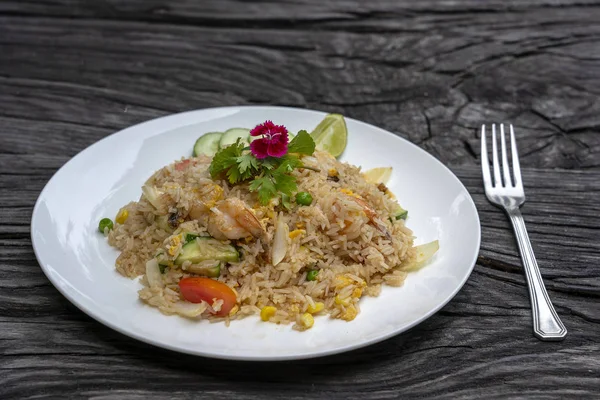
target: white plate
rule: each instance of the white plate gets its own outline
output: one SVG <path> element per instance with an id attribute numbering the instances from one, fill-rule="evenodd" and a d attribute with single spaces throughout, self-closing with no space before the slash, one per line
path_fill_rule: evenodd
<path id="1" fill-rule="evenodd" d="M 139 282 L 121 276 L 113 269 L 117 253 L 97 231 L 98 221 L 105 216 L 113 217 L 124 204 L 139 198 L 142 184 L 154 171 L 183 156 L 189 156 L 195 141 L 202 133 L 236 127 L 251 127 L 268 119 L 287 126 L 291 131 L 310 130 L 325 116 L 324 112 L 278 107 L 248 106 L 207 109 L 168 116 L 133 126 L 101 140 L 74 157 L 54 175 L 39 196 L 32 217 L 32 242 L 38 260 L 44 272 L 57 289 L 80 309 L 100 322 L 122 333 L 151 344 L 177 351 L 211 357 L 245 360 L 279 360 L 315 357 L 347 351 L 380 341 L 404 331 L 428 318 L 442 307 L 460 290 L 474 267 L 480 244 L 480 224 L 475 206 L 468 192 L 452 172 L 433 157 L 413 144 L 380 128 L 351 119 L 346 119 L 349 135 L 347 148 L 342 159 L 367 169 L 378 166 L 393 166 L 394 170 L 389 186 L 409 213 L 407 224 L 417 236 L 417 244 L 439 239 L 440 249 L 429 266 L 409 276 L 402 288 L 384 287 L 380 297 L 361 299 L 361 312 L 353 322 L 332 320 L 325 316 L 317 317 L 313 328 L 305 332 L 293 331 L 290 325 L 281 326 L 261 322 L 257 316 L 231 322 L 229 329 L 222 323 L 196 322 L 173 316 L 166 316 L 138 300 Z"/>

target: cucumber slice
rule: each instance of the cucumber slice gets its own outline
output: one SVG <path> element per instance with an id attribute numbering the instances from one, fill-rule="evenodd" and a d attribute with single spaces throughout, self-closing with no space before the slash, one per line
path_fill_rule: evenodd
<path id="1" fill-rule="evenodd" d="M 222 138 L 223 134 L 222 132 L 209 132 L 198 138 L 194 145 L 193 150 L 193 156 L 196 157 L 200 155 L 214 156 L 219 149 L 219 144 Z"/>
<path id="2" fill-rule="evenodd" d="M 221 261 L 208 261 L 200 264 L 192 264 L 187 267 L 187 271 L 197 274 L 214 278 L 219 277 L 221 269 Z"/>
<path id="3" fill-rule="evenodd" d="M 182 248 L 182 252 L 175 261 L 175 264 L 180 265 L 185 261 L 189 261 L 194 264 L 209 260 L 218 260 L 228 262 L 237 262 L 239 259 L 239 255 L 237 250 L 234 246 L 221 243 L 221 242 L 213 238 L 207 236 L 205 237 L 200 237 L 185 244 Z"/>
<path id="4" fill-rule="evenodd" d="M 223 135 L 220 141 L 220 148 L 224 148 L 229 146 L 233 144 L 240 138 L 242 143 L 246 146 L 249 145 L 250 135 L 250 130 L 245 128 L 233 128 L 226 131 Z"/>

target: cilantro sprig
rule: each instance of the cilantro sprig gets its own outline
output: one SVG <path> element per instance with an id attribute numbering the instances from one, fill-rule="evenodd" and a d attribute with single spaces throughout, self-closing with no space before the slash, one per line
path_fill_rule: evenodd
<path id="1" fill-rule="evenodd" d="M 265 206 L 273 197 L 281 196 L 285 207 L 287 197 L 289 206 L 289 199 L 297 189 L 296 178 L 290 173 L 297 168 L 306 168 L 300 159 L 299 155 L 313 155 L 315 148 L 315 143 L 307 131 L 301 130 L 288 145 L 288 153 L 281 157 L 269 157 L 262 159 L 257 159 L 239 139 L 233 144 L 218 151 L 213 158 L 209 169 L 212 179 L 226 177 L 230 184 L 237 184 L 249 181 L 249 190 L 257 193 L 260 203 Z"/>

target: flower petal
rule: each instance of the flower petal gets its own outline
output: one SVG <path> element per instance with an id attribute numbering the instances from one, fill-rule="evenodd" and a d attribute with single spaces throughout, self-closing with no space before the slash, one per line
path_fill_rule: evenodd
<path id="1" fill-rule="evenodd" d="M 288 147 L 287 138 L 284 140 L 271 140 L 269 144 L 268 145 L 267 151 L 268 155 L 274 157 L 278 158 L 283 156 L 287 153 Z M 277 135 L 280 136 L 282 135 Z"/>
<path id="2" fill-rule="evenodd" d="M 268 120 L 263 123 L 258 125 L 250 131 L 250 135 L 253 136 L 258 136 L 263 135 L 269 132 L 277 127 L 272 121 Z"/>
<path id="3" fill-rule="evenodd" d="M 258 159 L 263 159 L 267 157 L 268 155 L 268 147 L 269 145 L 266 139 L 256 139 L 250 143 L 250 149 L 252 154 Z"/>

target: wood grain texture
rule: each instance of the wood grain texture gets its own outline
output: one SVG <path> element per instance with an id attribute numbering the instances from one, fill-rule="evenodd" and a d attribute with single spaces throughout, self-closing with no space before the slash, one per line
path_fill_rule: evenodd
<path id="1" fill-rule="evenodd" d="M 593 1 L 357 1 L 296 0 L 275 2 L 166 0 L 46 1 L 6 1 L 0 1 L 0 399 L 47 397 L 248 399 L 371 398 L 597 398 L 600 394 L 600 100 L 600 3 Z M 449 165 L 473 195 L 482 221 L 482 247 L 474 273 L 460 293 L 436 315 L 406 333 L 376 345 L 350 353 L 313 360 L 270 364 L 229 362 L 181 355 L 136 342 L 95 322 L 66 301 L 42 274 L 31 248 L 29 223 L 34 202 L 50 176 L 76 153 L 110 133 L 147 119 L 185 110 L 232 104 L 278 104 L 334 111 L 381 126 L 415 142 Z M 531 310 L 515 242 L 506 217 L 485 200 L 478 165 L 480 123 L 509 121 L 516 124 L 528 201 L 522 211 L 551 297 L 570 334 L 563 343 L 540 343 L 531 334 Z"/>

